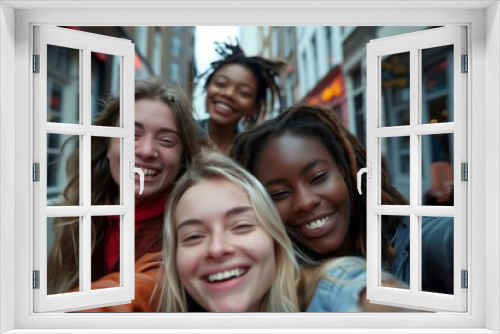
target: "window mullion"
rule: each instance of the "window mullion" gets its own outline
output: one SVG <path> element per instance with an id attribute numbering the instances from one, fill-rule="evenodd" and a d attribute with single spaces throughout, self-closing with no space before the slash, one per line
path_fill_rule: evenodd
<path id="1" fill-rule="evenodd" d="M 420 256 L 419 217 L 415 215 L 414 210 L 418 205 L 420 177 L 421 174 L 419 148 L 419 136 L 414 132 L 419 123 L 419 118 L 421 107 L 420 101 L 421 93 L 419 88 L 421 71 L 420 64 L 420 53 L 418 49 L 414 48 L 410 50 L 410 126 L 412 130 L 410 134 L 410 209 L 410 259 L 414 259 L 410 263 L 410 290 L 413 295 L 419 291 L 419 277 L 421 277 Z"/>
<path id="2" fill-rule="evenodd" d="M 90 293 L 91 289 L 91 215 L 90 211 L 91 201 L 91 134 L 90 130 L 91 122 L 91 51 L 86 47 L 82 52 L 82 58 L 80 71 L 82 80 L 80 95 L 82 125 L 86 129 L 85 133 L 82 137 L 82 156 L 80 162 L 80 167 L 82 171 L 82 182 L 81 187 L 83 191 L 82 198 L 82 206 L 89 209 L 83 217 L 82 225 L 83 232 L 83 236 L 80 240 L 80 256 L 81 260 L 80 264 L 82 272 L 80 285 L 85 293 Z"/>

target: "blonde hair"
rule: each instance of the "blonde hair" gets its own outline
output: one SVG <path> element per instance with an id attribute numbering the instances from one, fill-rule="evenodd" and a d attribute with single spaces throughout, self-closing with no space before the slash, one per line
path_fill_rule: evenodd
<path id="1" fill-rule="evenodd" d="M 294 255 L 292 245 L 272 201 L 260 182 L 230 159 L 218 152 L 203 152 L 195 157 L 189 169 L 181 178 L 173 189 L 165 215 L 163 258 L 162 268 L 157 288 L 160 292 L 159 311 L 174 312 L 187 312 L 197 310 L 193 304 L 194 302 L 186 292 L 177 271 L 176 260 L 177 238 L 175 227 L 175 211 L 181 198 L 187 190 L 200 183 L 210 179 L 219 178 L 225 179 L 235 184 L 247 193 L 258 220 L 264 229 L 274 240 L 275 245 L 276 275 L 275 280 L 263 300 L 261 312 L 298 312 L 298 301 L 296 291 L 296 280 L 298 268 Z"/>

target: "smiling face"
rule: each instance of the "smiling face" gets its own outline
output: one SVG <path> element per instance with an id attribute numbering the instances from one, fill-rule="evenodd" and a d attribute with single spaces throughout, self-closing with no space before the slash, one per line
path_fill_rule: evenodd
<path id="1" fill-rule="evenodd" d="M 135 177 L 135 201 L 136 205 L 147 201 L 166 193 L 177 175 L 181 165 L 182 149 L 173 112 L 167 104 L 161 101 L 146 99 L 136 101 L 135 106 L 135 166 L 143 170 L 145 175 L 143 194 L 139 195 L 140 186 L 138 173 Z M 120 139 L 113 138 L 110 142 L 107 155 L 112 176 L 116 183 L 120 185 Z"/>
<path id="2" fill-rule="evenodd" d="M 236 126 L 238 122 L 242 117 L 252 115 L 258 109 L 257 96 L 257 80 L 252 72 L 240 64 L 227 64 L 218 69 L 214 74 L 212 80 L 208 85 L 206 91 L 206 109 L 210 116 L 210 121 L 223 126 Z"/>
<path id="3" fill-rule="evenodd" d="M 333 158 L 321 141 L 292 134 L 285 134 L 279 137 L 272 138 L 266 143 L 255 161 L 255 175 L 264 185 L 272 198 L 285 225 L 289 228 L 290 234 L 297 242 L 314 253 L 322 255 L 340 255 L 350 251 L 354 246 L 347 239 L 351 215 L 351 208 L 348 190 L 342 174 Z"/>
<path id="4" fill-rule="evenodd" d="M 273 283 L 276 269 L 274 247 L 274 241 L 258 221 L 247 194 L 242 189 L 225 179 L 211 179 L 198 184 L 187 190 L 181 197 L 174 213 L 177 238 L 176 257 L 176 266 L 181 283 L 189 295 L 204 309 L 211 312 L 259 312 L 264 298 Z"/>

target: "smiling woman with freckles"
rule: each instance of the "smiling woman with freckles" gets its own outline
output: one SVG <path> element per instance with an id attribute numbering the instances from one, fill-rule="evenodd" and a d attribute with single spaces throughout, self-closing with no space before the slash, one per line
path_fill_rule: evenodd
<path id="1" fill-rule="evenodd" d="M 228 158 L 217 152 L 207 152 L 196 157 L 191 167 L 175 186 L 168 205 L 164 235 L 165 235 L 162 273 L 164 277 L 158 282 L 161 293 L 160 310 L 168 312 L 285 312 L 298 311 L 296 288 L 296 264 L 291 243 L 268 195 L 258 181 Z"/>
<path id="2" fill-rule="evenodd" d="M 248 57 L 238 44 L 232 45 L 225 43 L 216 43 L 216 52 L 223 58 L 212 63 L 210 69 L 203 73 L 200 78 L 206 77 L 204 88 L 206 95 L 205 106 L 210 118 L 200 121 L 200 125 L 214 147 L 227 155 L 240 126 L 239 122 L 242 120 L 250 127 L 256 124 L 266 116 L 267 108 L 267 99 L 270 95 L 270 103 L 274 106 L 275 98 L 280 100 L 279 74 L 284 70 L 286 63 L 280 60 L 270 60 L 258 56 Z"/>
<path id="3" fill-rule="evenodd" d="M 198 127 L 193 117 L 187 100 L 177 91 L 167 90 L 159 83 L 144 81 L 135 83 L 135 166 L 141 169 L 145 175 L 143 194 L 139 194 L 139 176 L 135 180 L 135 257 L 136 263 L 135 300 L 130 304 L 87 310 L 91 312 L 108 312 L 151 311 L 157 307 L 150 304 L 150 298 L 156 282 L 156 277 L 161 259 L 162 234 L 164 209 L 170 192 L 175 181 L 184 173 L 192 157 L 201 150 L 196 137 Z M 92 290 L 120 286 L 120 216 L 93 216 L 91 225 L 92 235 L 92 256 L 91 260 Z M 54 223 L 55 242 L 50 254 L 48 265 L 48 284 L 49 294 L 62 293 L 78 288 L 79 273 L 78 260 L 79 225 L 78 220 L 60 218 Z M 120 138 L 92 137 L 91 144 L 91 205 L 109 205 L 120 204 L 120 160 L 121 142 Z M 67 170 L 69 181 L 62 198 L 63 205 L 79 205 L 79 152 L 77 151 L 68 159 Z M 114 126 L 120 122 L 120 97 L 112 97 L 93 125 L 102 126 Z"/>

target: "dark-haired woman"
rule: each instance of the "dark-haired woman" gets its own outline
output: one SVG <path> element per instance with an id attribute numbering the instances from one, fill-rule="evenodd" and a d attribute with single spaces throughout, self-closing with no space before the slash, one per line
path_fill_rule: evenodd
<path id="1" fill-rule="evenodd" d="M 217 43 L 216 51 L 223 59 L 213 62 L 209 70 L 201 76 L 207 76 L 204 87 L 206 94 L 206 108 L 209 118 L 201 121 L 200 125 L 215 147 L 227 155 L 238 131 L 241 119 L 250 127 L 266 116 L 268 94 L 271 98 L 271 105 L 274 105 L 275 98 L 279 99 L 280 94 L 279 75 L 286 65 L 283 61 L 272 61 L 258 56 L 252 57 L 247 57 L 239 45 L 232 45 L 225 43 Z"/>
<path id="2" fill-rule="evenodd" d="M 95 309 L 91 311 L 149 311 L 157 307 L 149 305 L 161 259 L 163 216 L 165 206 L 174 182 L 184 173 L 192 158 L 200 149 L 196 136 L 198 128 L 186 99 L 178 92 L 168 91 L 161 85 L 153 82 L 136 82 L 135 91 L 135 166 L 143 170 L 145 177 L 143 194 L 139 195 L 139 181 L 136 177 L 135 194 L 135 257 L 136 263 L 135 300 L 130 304 L 120 306 Z M 50 294 L 62 293 L 78 289 L 79 279 L 78 252 L 79 246 L 79 220 L 69 220 L 57 219 L 54 225 L 55 241 L 48 260 L 48 290 Z M 92 290 L 120 286 L 119 261 L 120 237 L 120 223 L 119 216 L 93 216 L 92 221 L 92 249 L 91 268 Z M 92 137 L 91 171 L 92 175 L 91 193 L 92 205 L 112 204 L 119 202 L 120 165 L 120 140 L 116 138 Z M 61 205 L 78 205 L 78 184 L 79 174 L 78 168 L 71 168 L 78 165 L 79 152 L 77 151 L 68 159 L 67 168 L 69 182 L 63 193 Z M 120 97 L 114 97 L 106 106 L 95 125 L 112 126 L 119 122 L 120 108 Z"/>
<path id="3" fill-rule="evenodd" d="M 362 144 L 342 124 L 332 110 L 315 106 L 296 106 L 290 108 L 275 118 L 239 135 L 236 139 L 231 156 L 251 172 L 263 183 L 274 202 L 298 251 L 305 255 L 310 261 L 309 265 L 317 265 L 330 258 L 357 256 L 366 257 L 366 197 L 356 191 L 357 170 L 366 165 L 366 151 Z M 441 217 L 423 217 L 422 222 L 422 290 L 431 292 L 453 293 L 453 218 Z M 409 224 L 407 219 L 395 216 L 385 216 L 382 226 L 382 260 L 388 271 L 409 285 Z M 398 205 L 408 205 L 407 201 L 393 186 L 384 172 L 381 181 L 381 204 Z M 358 267 L 352 262 L 345 267 Z"/>

